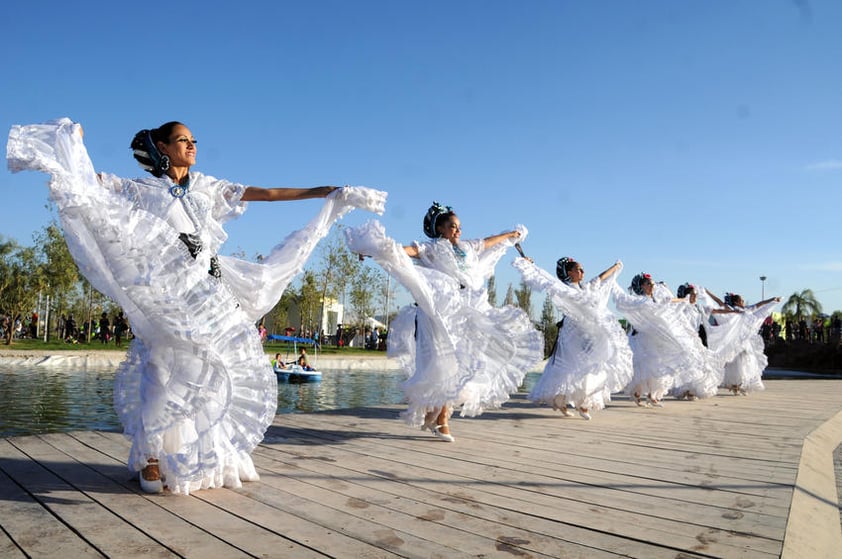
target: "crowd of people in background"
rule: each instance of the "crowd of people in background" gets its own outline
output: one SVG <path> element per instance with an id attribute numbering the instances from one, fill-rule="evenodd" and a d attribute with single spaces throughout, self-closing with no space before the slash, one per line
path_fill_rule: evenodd
<path id="1" fill-rule="evenodd" d="M 761 335 L 767 345 L 788 342 L 825 343 L 840 343 L 842 339 L 842 319 L 838 315 L 834 317 L 822 315 L 810 319 L 804 317 L 798 318 L 786 318 L 783 325 L 769 317 L 761 327 Z"/>
<path id="2" fill-rule="evenodd" d="M 97 341 L 102 344 L 114 343 L 117 348 L 123 347 L 123 343 L 132 338 L 129 324 L 122 311 L 117 311 L 113 318 L 109 318 L 107 312 L 102 312 L 99 319 L 93 318 L 89 321 L 77 322 L 72 314 L 62 314 L 58 320 L 54 330 L 47 334 L 45 338 L 49 339 L 56 335 L 66 343 L 84 343 Z M 41 339 L 45 337 L 45 332 L 39 326 L 38 312 L 33 312 L 29 318 L 18 315 L 13 319 L 9 314 L 2 314 L 0 320 L 0 336 L 8 345 L 14 339 Z"/>
<path id="3" fill-rule="evenodd" d="M 824 315 L 813 318 L 782 318 L 776 321 L 770 315 L 761 326 L 760 333 L 766 345 L 799 342 L 814 344 L 842 342 L 842 318 Z M 87 343 L 89 330 L 91 340 L 106 344 L 112 343 L 119 348 L 132 338 L 129 324 L 122 311 L 117 311 L 110 320 L 107 313 L 101 313 L 100 318 L 78 323 L 72 314 L 61 315 L 54 331 L 66 343 Z M 378 327 L 361 329 L 347 328 L 339 325 L 334 336 L 325 336 L 306 328 L 286 329 L 286 334 L 315 339 L 320 346 L 322 341 L 336 347 L 362 347 L 368 350 L 386 351 L 387 328 Z M 38 334 L 38 313 L 34 311 L 30 317 L 24 317 L 19 314 L 13 318 L 8 314 L 0 314 L 0 338 L 8 343 L 13 339 L 35 339 L 43 336 L 43 331 Z M 266 340 L 266 330 L 264 325 L 261 335 L 262 340 Z M 259 331 L 263 323 L 258 324 Z"/>

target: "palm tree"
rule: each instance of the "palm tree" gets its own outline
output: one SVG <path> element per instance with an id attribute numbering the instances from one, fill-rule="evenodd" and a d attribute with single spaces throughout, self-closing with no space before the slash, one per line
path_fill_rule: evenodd
<path id="1" fill-rule="evenodd" d="M 782 308 L 783 315 L 792 316 L 799 319 L 808 316 L 813 316 L 822 313 L 822 306 L 815 297 L 811 289 L 806 289 L 798 293 L 794 293 L 787 299 Z"/>

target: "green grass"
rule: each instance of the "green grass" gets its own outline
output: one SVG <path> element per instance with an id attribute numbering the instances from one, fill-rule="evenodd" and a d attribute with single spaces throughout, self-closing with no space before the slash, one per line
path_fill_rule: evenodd
<path id="1" fill-rule="evenodd" d="M 92 340 L 90 344 L 81 342 L 76 344 L 67 343 L 57 338 L 45 342 L 40 339 L 28 339 L 16 339 L 12 341 L 11 345 L 6 345 L 5 342 L 0 342 L 0 349 L 29 350 L 67 350 L 71 351 L 76 350 L 81 351 L 104 350 L 119 351 L 128 347 L 128 342 L 124 340 L 122 348 L 118 348 L 113 342 L 109 344 L 103 344 L 97 340 Z"/>
<path id="2" fill-rule="evenodd" d="M 129 343 L 125 340 L 121 349 L 113 343 L 103 344 L 97 340 L 92 340 L 90 344 L 84 342 L 75 344 L 67 343 L 57 339 L 47 341 L 32 339 L 15 339 L 10 346 L 0 341 L 0 349 L 27 350 L 53 350 L 76 351 L 118 351 L 127 349 Z M 368 350 L 363 348 L 347 347 L 338 348 L 333 346 L 324 346 L 317 351 L 319 355 L 347 356 L 384 353 Z M 264 343 L 264 350 L 268 354 L 280 353 L 284 355 L 293 353 L 293 347 L 291 343 L 278 341 Z M 313 346 L 304 346 L 309 354 L 313 354 Z M 295 347 L 299 348 L 303 346 L 299 344 Z"/>

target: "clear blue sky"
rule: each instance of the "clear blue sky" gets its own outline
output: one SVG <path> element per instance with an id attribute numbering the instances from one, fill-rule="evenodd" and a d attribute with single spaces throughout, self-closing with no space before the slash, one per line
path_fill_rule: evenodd
<path id="1" fill-rule="evenodd" d="M 635 272 L 646 271 L 674 287 L 688 280 L 720 293 L 738 291 L 751 303 L 760 299 L 764 274 L 766 297 L 812 288 L 827 312 L 842 308 L 842 3 L 836 0 L 660 1 L 591 0 L 429 1 L 168 2 L 156 3 L 33 1 L 6 5 L 0 26 L 3 55 L 0 124 L 4 137 L 10 125 L 67 116 L 83 124 L 89 151 L 97 169 L 125 176 L 141 175 L 127 148 L 135 131 L 175 119 L 188 124 L 199 141 L 199 171 L 259 186 L 367 185 L 390 192 L 384 222 L 390 235 L 406 243 L 421 237 L 422 214 L 434 199 L 453 206 L 462 218 L 464 238 L 488 236 L 523 222 L 531 232 L 523 247 L 541 266 L 553 271 L 557 257 L 569 255 L 583 262 L 588 278 L 622 258 L 626 267 L 619 281 L 626 286 Z M 292 204 L 252 204 L 244 217 L 229 225 L 228 252 L 263 253 L 316 212 L 317 201 Z M 49 221 L 43 174 L 11 174 L 0 170 L 0 233 L 30 245 L 32 233 Z M 510 265 L 514 251 L 498 266 L 498 299 L 517 278 Z M 343 221 L 354 225 L 372 217 L 355 211 Z M 535 298 L 536 315 L 544 298 Z"/>

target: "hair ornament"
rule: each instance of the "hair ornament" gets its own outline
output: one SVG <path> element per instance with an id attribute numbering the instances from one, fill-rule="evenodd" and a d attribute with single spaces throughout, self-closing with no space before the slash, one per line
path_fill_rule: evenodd
<path id="1" fill-rule="evenodd" d="M 729 292 L 724 295 L 724 301 L 725 305 L 732 307 L 738 306 L 736 304 L 736 300 L 740 299 L 740 295 L 733 293 Z"/>
<path id="2" fill-rule="evenodd" d="M 441 236 L 436 229 L 438 219 L 445 214 L 453 212 L 452 207 L 443 205 L 436 201 L 434 201 L 432 205 L 428 210 L 423 221 L 423 230 L 426 236 L 432 239 L 437 238 Z"/>
<path id="3" fill-rule="evenodd" d="M 572 263 L 577 263 L 574 259 L 570 257 L 562 257 L 557 261 L 557 265 L 556 272 L 558 278 L 565 283 L 571 283 L 571 279 L 568 273 L 568 266 Z"/>

